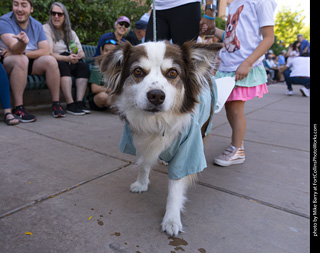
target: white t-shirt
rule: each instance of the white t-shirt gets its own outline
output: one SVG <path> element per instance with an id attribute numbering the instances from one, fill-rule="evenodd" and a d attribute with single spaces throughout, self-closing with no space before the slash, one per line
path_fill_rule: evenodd
<path id="1" fill-rule="evenodd" d="M 235 0 L 230 4 L 228 19 L 226 23 L 224 42 L 224 46 L 220 51 L 219 56 L 221 60 L 219 71 L 231 72 L 236 70 L 241 63 L 252 54 L 262 40 L 263 38 L 259 28 L 269 26 L 274 26 L 274 11 L 277 5 L 274 0 Z M 254 67 L 260 64 L 264 58 L 264 54 L 252 65 Z"/>
<path id="2" fill-rule="evenodd" d="M 271 60 L 267 59 L 266 61 L 267 65 L 271 68 L 277 67 L 277 66 L 274 61 L 273 59 L 269 59 Z"/>
<path id="3" fill-rule="evenodd" d="M 291 60 L 290 63 L 287 63 L 287 68 L 288 66 L 291 70 L 290 77 L 299 77 L 297 76 L 304 77 L 310 77 L 310 57 L 304 57 L 298 56 L 300 57 L 296 57 Z"/>
<path id="4" fill-rule="evenodd" d="M 158 10 L 164 10 L 169 9 L 183 5 L 195 2 L 202 2 L 199 0 L 155 0 L 155 9 Z M 191 16 L 190 18 L 192 18 Z"/>

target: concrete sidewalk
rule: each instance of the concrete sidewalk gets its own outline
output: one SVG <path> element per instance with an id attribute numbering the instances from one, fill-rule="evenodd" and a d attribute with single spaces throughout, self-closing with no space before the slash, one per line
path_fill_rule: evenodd
<path id="1" fill-rule="evenodd" d="M 189 190 L 185 213 L 182 217 L 185 233 L 181 233 L 178 238 L 169 238 L 159 227 L 165 211 L 167 188 L 166 166 L 158 165 L 151 175 L 151 184 L 147 193 L 135 194 L 129 193 L 129 185 L 136 180 L 137 171 L 134 165 L 135 157 L 120 153 L 118 146 L 123 124 L 115 114 L 97 112 L 84 116 L 67 115 L 64 119 L 53 119 L 50 107 L 29 107 L 30 112 L 37 116 L 38 122 L 9 127 L 0 121 L 0 251 L 6 253 L 45 253 L 49 252 L 66 253 L 158 252 L 162 253 L 179 252 L 248 253 L 309 252 L 310 223 L 309 212 L 309 181 L 310 177 L 309 158 L 309 116 L 310 98 L 302 97 L 295 85 L 296 94 L 290 97 L 285 95 L 285 86 L 281 84 L 269 85 L 269 93 L 262 99 L 255 99 L 246 103 L 247 130 L 245 137 L 246 160 L 244 164 L 225 168 L 212 165 L 213 157 L 220 154 L 230 142 L 231 130 L 227 122 L 224 110 L 215 115 L 213 133 L 207 140 L 205 149 L 208 166 L 200 175 L 198 184 Z"/>

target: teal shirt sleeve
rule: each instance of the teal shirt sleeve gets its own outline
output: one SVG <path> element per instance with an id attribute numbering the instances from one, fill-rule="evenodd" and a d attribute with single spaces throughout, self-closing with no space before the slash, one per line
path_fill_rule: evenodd
<path id="1" fill-rule="evenodd" d="M 214 78 L 212 76 L 213 85 L 211 93 L 209 89 L 205 90 L 200 94 L 199 99 L 200 103 L 196 107 L 195 111 L 192 115 L 191 122 L 166 150 L 160 154 L 159 158 L 168 163 L 168 175 L 170 179 L 175 180 L 182 178 L 188 175 L 200 172 L 207 167 L 206 159 L 204 154 L 203 139 L 202 141 L 201 129 L 202 125 L 210 118 L 210 110 L 214 110 L 216 98 L 216 90 Z M 119 147 L 122 152 L 127 154 L 136 155 L 136 151 L 132 139 L 131 129 L 126 121 L 124 128 L 124 131 L 120 142 Z M 210 132 L 212 125 L 212 119 L 210 119 L 210 123 L 207 129 L 206 134 Z"/>

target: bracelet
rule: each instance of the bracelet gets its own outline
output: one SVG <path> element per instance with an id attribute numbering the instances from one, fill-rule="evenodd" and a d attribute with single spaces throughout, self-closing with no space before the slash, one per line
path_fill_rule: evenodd
<path id="1" fill-rule="evenodd" d="M 222 37 L 222 41 L 223 41 L 225 36 L 225 32 L 224 30 Z"/>
<path id="2" fill-rule="evenodd" d="M 215 20 L 215 17 L 211 17 L 205 14 L 204 13 L 204 17 L 210 20 Z"/>

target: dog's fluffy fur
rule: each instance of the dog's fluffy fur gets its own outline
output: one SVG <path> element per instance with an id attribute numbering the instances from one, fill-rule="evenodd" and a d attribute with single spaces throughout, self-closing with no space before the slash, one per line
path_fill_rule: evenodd
<path id="1" fill-rule="evenodd" d="M 104 75 L 107 86 L 111 91 L 109 95 L 110 102 L 117 107 L 119 113 L 128 123 L 132 132 L 134 145 L 137 151 L 139 171 L 138 178 L 130 187 L 131 192 L 139 192 L 147 191 L 149 183 L 149 174 L 152 167 L 156 162 L 161 152 L 168 148 L 175 138 L 190 124 L 191 116 L 198 101 L 198 96 L 203 88 L 210 89 L 206 86 L 211 83 L 210 72 L 216 54 L 222 45 L 217 43 L 207 45 L 190 42 L 186 43 L 180 47 L 166 42 L 148 42 L 134 47 L 129 43 L 123 44 L 106 56 L 99 57 L 97 61 L 101 71 Z M 166 212 L 162 222 L 162 230 L 175 237 L 182 229 L 180 214 L 183 209 L 187 187 L 194 179 L 194 174 L 178 180 L 169 180 Z"/>

